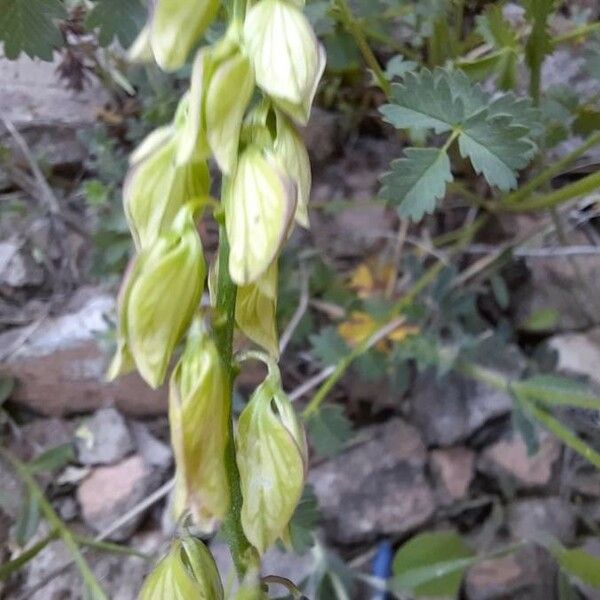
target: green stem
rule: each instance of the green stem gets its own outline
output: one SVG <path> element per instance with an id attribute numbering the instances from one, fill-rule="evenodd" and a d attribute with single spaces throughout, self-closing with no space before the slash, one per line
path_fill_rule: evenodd
<path id="1" fill-rule="evenodd" d="M 1 565 L 0 566 L 0 582 L 5 580 L 14 573 L 21 569 L 24 565 L 40 553 L 47 545 L 58 537 L 58 531 L 53 531 L 47 536 L 21 553 L 15 558 Z"/>
<path id="2" fill-rule="evenodd" d="M 574 39 L 580 38 L 600 30 L 600 22 L 596 21 L 597 22 L 587 23 L 575 28 L 569 31 L 554 37 L 552 41 L 556 44 L 570 41 Z"/>
<path id="3" fill-rule="evenodd" d="M 576 197 L 590 193 L 600 187 L 600 172 L 596 172 L 584 177 L 577 181 L 565 186 L 558 190 L 537 196 L 517 204 L 503 204 L 490 207 L 492 211 L 511 212 L 529 212 L 552 207 L 559 205 Z"/>
<path id="4" fill-rule="evenodd" d="M 233 385 L 236 374 L 232 356 L 237 288 L 229 273 L 229 246 L 225 226 L 221 223 L 219 235 L 218 274 L 215 328 L 215 341 L 225 371 L 226 383 L 226 398 L 229 414 L 229 434 L 225 457 L 225 463 L 230 495 L 230 507 L 225 519 L 223 529 L 239 578 L 243 577 L 253 561 L 259 561 L 254 550 L 245 535 L 241 523 L 242 497 L 239 472 L 236 461 L 232 407 Z"/>
<path id="5" fill-rule="evenodd" d="M 378 84 L 388 98 L 391 93 L 391 86 L 386 76 L 370 46 L 360 23 L 354 16 L 348 4 L 347 0 L 336 0 L 336 4 L 338 8 L 341 22 L 354 39 L 365 61 L 374 74 Z"/>
<path id="6" fill-rule="evenodd" d="M 54 510 L 34 478 L 28 470 L 27 466 L 6 449 L 0 448 L 0 454 L 10 462 L 19 478 L 23 481 L 38 504 L 51 530 L 56 531 L 69 551 L 83 579 L 89 594 L 85 596 L 97 600 L 108 600 L 98 581 L 81 553 L 78 545 L 73 535 Z"/>
<path id="7" fill-rule="evenodd" d="M 510 204 L 517 203 L 531 195 L 534 191 L 558 175 L 569 165 L 583 155 L 591 148 L 600 144 L 600 130 L 592 134 L 585 140 L 583 144 L 543 171 L 520 188 L 503 199 L 503 203 Z"/>

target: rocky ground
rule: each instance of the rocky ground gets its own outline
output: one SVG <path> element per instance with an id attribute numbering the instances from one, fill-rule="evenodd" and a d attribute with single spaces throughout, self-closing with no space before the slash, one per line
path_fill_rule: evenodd
<path id="1" fill-rule="evenodd" d="M 62 216 L 54 215 L 51 207 L 31 216 L 12 215 L 2 221 L 0 249 L 0 357 L 3 373 L 18 381 L 10 405 L 15 420 L 8 423 L 12 450 L 28 460 L 59 444 L 73 444 L 76 458 L 65 468 L 39 478 L 57 513 L 76 531 L 122 543 L 153 556 L 166 548 L 173 528 L 168 509 L 168 497 L 173 473 L 164 388 L 154 393 L 134 374 L 107 385 L 104 381 L 108 342 L 114 310 L 114 287 L 84 280 L 78 271 L 89 251 L 85 235 L 72 224 L 82 217 L 75 199 L 69 196 L 70 182 L 80 176 L 86 153 L 75 132 L 92 125 L 98 94 L 78 98 L 51 84 L 51 94 L 32 92 L 32 81 L 47 89 L 48 71 L 0 60 L 1 113 L 18 126 L 35 156 L 45 156 L 45 170 L 64 180 L 61 194 Z M 329 460 L 313 460 L 309 477 L 323 516 L 317 534 L 357 569 L 368 570 L 375 545 L 384 538 L 398 543 L 418 531 L 457 527 L 479 551 L 534 538 L 543 530 L 567 545 L 578 539 L 600 554 L 600 542 L 592 535 L 600 529 L 600 475 L 546 434 L 541 434 L 539 450 L 531 456 L 511 425 L 512 398 L 456 375 L 439 384 L 431 376 L 418 379 L 410 392 L 394 399 L 394 409 L 374 423 L 360 428 L 344 452 Z M 364 137 L 339 143 L 344 122 L 339 116 L 317 110 L 306 136 L 315 164 L 314 203 L 338 199 L 351 200 L 347 209 L 315 218 L 312 236 L 316 246 L 340 262 L 374 251 L 378 243 L 368 231 L 393 232 L 394 218 L 379 205 L 365 204 L 377 190 L 377 177 L 398 147 L 382 138 Z M 527 260 L 528 274 L 516 289 L 516 321 L 552 300 L 560 315 L 545 343 L 557 353 L 559 369 L 584 375 L 600 387 L 600 327 L 589 297 L 574 298 L 575 281 L 572 271 L 553 259 Z M 462 596 L 468 600 L 550 600 L 558 570 L 548 555 L 531 543 L 516 554 L 480 563 L 468 571 Z M 78 572 L 69 564 L 70 557 L 61 542 L 53 542 L 4 588 L 5 597 L 52 600 L 81 598 Z M 113 600 L 134 599 L 151 562 L 138 557 L 86 551 L 94 571 Z M 21 486 L 8 466 L 0 461 L 0 553 L 10 554 L 9 532 L 25 499 Z M 281 573 L 298 582 L 311 572 L 313 555 L 297 556 L 274 550 L 265 558 L 265 572 Z M 40 181 L 25 178 L 17 189 L 13 182 L 26 171 L 28 156 L 22 155 L 11 172 L 0 171 L 0 193 L 39 198 Z M 600 262 L 597 257 L 581 261 L 585 279 L 594 287 L 600 280 Z M 210 543 L 224 573 L 231 569 L 223 542 L 216 539 Z M 523 348 L 514 346 L 513 362 L 505 368 L 516 375 L 523 369 Z M 596 422 L 587 422 L 592 440 L 599 441 Z M 507 228 L 528 228 L 527 220 L 507 223 Z M 589 600 L 600 597 L 589 590 L 581 590 Z M 15 143 L 6 134 L 1 143 Z"/>

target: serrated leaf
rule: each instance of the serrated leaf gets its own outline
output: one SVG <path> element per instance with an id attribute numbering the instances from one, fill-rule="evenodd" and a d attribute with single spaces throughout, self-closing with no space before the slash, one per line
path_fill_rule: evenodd
<path id="1" fill-rule="evenodd" d="M 481 111 L 463 124 L 461 133 L 459 137 L 459 147 L 461 155 L 469 158 L 476 172 L 483 175 L 491 186 L 495 186 L 504 192 L 517 187 L 517 170 L 525 167 L 529 161 L 531 150 L 531 144 L 524 138 L 527 133 L 527 129 L 513 123 L 509 117 L 500 116 L 489 118 L 485 111 Z"/>
<path id="2" fill-rule="evenodd" d="M 423 533 L 412 538 L 399 549 L 394 558 L 392 588 L 404 592 L 410 592 L 417 598 L 427 596 L 434 597 L 455 598 L 459 590 L 464 573 L 475 560 L 475 555 L 458 534 L 450 532 Z"/>
<path id="3" fill-rule="evenodd" d="M 433 148 L 407 148 L 405 152 L 405 157 L 391 162 L 391 171 L 382 178 L 383 187 L 381 191 L 381 196 L 392 203 L 398 206 L 398 211 L 401 217 L 420 221 L 424 214 L 433 212 L 436 206 L 436 202 L 445 196 L 446 184 L 453 180 L 448 155 L 444 150 Z"/>
<path id="4" fill-rule="evenodd" d="M 0 0 L 0 39 L 4 44 L 4 53 L 7 59 L 16 59 L 22 51 L 31 58 L 39 58 L 46 61 L 51 61 L 53 57 L 53 51 L 63 45 L 63 39 L 55 21 L 66 18 L 66 12 L 59 0 Z"/>
<path id="5" fill-rule="evenodd" d="M 343 407 L 336 405 L 326 405 L 316 412 L 311 414 L 307 422 L 308 437 L 317 455 L 324 457 L 332 457 L 339 453 L 351 438 L 353 434 L 352 425 L 345 415 Z"/>
<path id="6" fill-rule="evenodd" d="M 314 532 L 321 516 L 319 511 L 317 498 L 311 485 L 307 484 L 304 489 L 302 495 L 289 526 L 290 539 L 293 548 L 296 553 L 302 555 L 314 545 Z"/>
<path id="7" fill-rule="evenodd" d="M 336 364 L 349 353 L 349 348 L 334 327 L 327 327 L 317 334 L 310 336 L 310 340 L 312 347 L 312 354 L 325 364 L 332 365 Z"/>
<path id="8" fill-rule="evenodd" d="M 380 110 L 386 121 L 400 129 L 413 128 L 433 129 L 436 133 L 440 133 L 451 130 L 454 125 L 460 123 L 464 117 L 463 102 L 452 94 L 447 77 L 443 76 L 437 71 L 433 73 L 425 69 L 419 73 L 407 73 L 402 84 L 393 84 L 392 89 L 392 103 L 383 106 Z"/>
<path id="9" fill-rule="evenodd" d="M 127 48 L 132 44 L 140 30 L 146 17 L 146 11 L 138 0 L 97 0 L 86 18 L 85 24 L 88 29 L 98 29 L 98 39 L 101 46 L 108 46 L 116 38 L 123 47 Z"/>
<path id="10" fill-rule="evenodd" d="M 486 8 L 484 13 L 476 18 L 477 26 L 478 31 L 489 45 L 495 48 L 514 47 L 518 47 L 518 38 L 514 28 L 505 20 L 501 5 L 493 4 Z"/>

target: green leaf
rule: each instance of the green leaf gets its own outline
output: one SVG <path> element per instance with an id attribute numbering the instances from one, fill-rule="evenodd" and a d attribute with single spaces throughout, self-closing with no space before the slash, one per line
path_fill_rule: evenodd
<path id="1" fill-rule="evenodd" d="M 138 0 L 97 0 L 86 18 L 85 27 L 91 30 L 98 29 L 98 39 L 101 46 L 108 46 L 116 38 L 124 48 L 129 47 L 134 41 L 146 18 L 146 10 Z"/>
<path id="2" fill-rule="evenodd" d="M 393 563 L 393 570 L 392 589 L 412 593 L 416 598 L 427 596 L 456 598 L 466 569 L 476 560 L 475 555 L 458 534 L 450 532 L 423 533 L 412 538 L 399 549 L 395 556 Z"/>
<path id="3" fill-rule="evenodd" d="M 40 521 L 40 507 L 37 498 L 28 490 L 26 493 L 25 501 L 22 507 L 15 526 L 15 537 L 17 542 L 20 546 L 24 546 L 36 532 Z"/>
<path id="4" fill-rule="evenodd" d="M 444 71 L 438 70 L 434 73 L 424 70 L 419 73 L 408 73 L 402 84 L 393 84 L 392 89 L 392 104 L 385 105 L 380 109 L 386 121 L 399 129 L 418 128 L 433 129 L 437 134 L 451 130 L 455 124 L 459 124 L 464 119 L 464 107 L 462 101 L 452 94 L 447 77 L 443 75 Z"/>
<path id="5" fill-rule="evenodd" d="M 453 180 L 447 153 L 443 149 L 429 148 L 407 148 L 405 152 L 405 157 L 391 162 L 391 171 L 385 174 L 382 179 L 383 187 L 381 191 L 381 196 L 397 206 L 399 214 L 404 218 L 411 218 L 415 220 L 420 220 L 424 214 L 433 212 L 436 206 L 436 202 L 444 196 L 447 184 Z"/>
<path id="6" fill-rule="evenodd" d="M 4 53 L 7 59 L 16 59 L 23 52 L 32 58 L 39 58 L 46 61 L 51 61 L 53 57 L 53 51 L 63 45 L 63 39 L 55 21 L 66 18 L 66 12 L 59 0 L 0 0 L 0 41 L 4 42 Z"/>
<path id="7" fill-rule="evenodd" d="M 505 310 L 509 307 L 510 299 L 508 288 L 504 279 L 501 275 L 495 274 L 490 278 L 491 288 L 497 303 L 501 309 Z"/>
<path id="8" fill-rule="evenodd" d="M 600 588 L 600 558 L 590 554 L 582 548 L 566 549 L 558 546 L 551 549 L 554 556 L 562 570 L 571 576 L 576 578 L 582 582 L 595 588 Z"/>
<path id="9" fill-rule="evenodd" d="M 482 35 L 486 43 L 495 48 L 503 48 L 507 47 L 514 48 L 518 48 L 518 38 L 514 27 L 509 24 L 504 17 L 502 7 L 496 4 L 493 4 L 486 7 L 485 12 L 476 18 L 478 32 Z"/>
<path id="10" fill-rule="evenodd" d="M 75 455 L 72 445 L 68 443 L 50 449 L 44 452 L 26 465 L 32 474 L 35 474 L 40 472 L 57 470 L 65 466 L 70 462 L 74 461 Z"/>
<path id="11" fill-rule="evenodd" d="M 529 315 L 520 327 L 523 330 L 531 332 L 543 332 L 553 330 L 557 324 L 560 318 L 560 314 L 555 308 L 545 308 L 536 311 Z"/>
<path id="12" fill-rule="evenodd" d="M 343 407 L 336 405 L 325 405 L 319 410 L 311 415 L 307 422 L 308 435 L 311 442 L 317 455 L 324 457 L 330 457 L 339 453 L 352 436 L 352 425 L 345 415 Z"/>
<path id="13" fill-rule="evenodd" d="M 12 377 L 6 376 L 2 376 L 0 379 L 0 406 L 2 406 L 11 396 L 15 386 L 15 381 Z"/>
<path id="14" fill-rule="evenodd" d="M 349 349 L 347 345 L 334 327 L 327 327 L 317 334 L 310 336 L 310 340 L 312 347 L 312 351 L 313 355 L 325 364 L 332 365 L 336 364 L 349 353 Z"/>
<path id="15" fill-rule="evenodd" d="M 589 392 L 585 384 L 568 378 L 555 375 L 537 375 L 514 383 L 513 388 L 520 394 L 527 398 L 553 406 L 569 406 L 592 410 L 600 410 L 600 398 Z"/>
<path id="16" fill-rule="evenodd" d="M 527 129 L 514 123 L 511 118 L 503 116 L 489 118 L 486 111 L 481 111 L 472 117 L 462 125 L 462 132 L 459 137 L 459 148 L 462 156 L 469 158 L 476 172 L 483 175 L 491 186 L 495 186 L 504 191 L 517 187 L 516 171 L 528 165 L 531 148 L 531 144 L 523 137 L 528 133 Z"/>
<path id="17" fill-rule="evenodd" d="M 408 73 L 414 71 L 418 64 L 413 61 L 407 60 L 401 55 L 396 55 L 389 60 L 386 65 L 385 75 L 390 81 L 397 77 L 402 78 Z"/>
<path id="18" fill-rule="evenodd" d="M 293 516 L 290 522 L 289 530 L 292 547 L 296 553 L 302 555 L 314 545 L 314 532 L 321 516 L 319 511 L 317 498 L 312 487 L 309 484 L 304 487 L 303 493 Z"/>
<path id="19" fill-rule="evenodd" d="M 564 572 L 560 571 L 559 573 L 558 586 L 558 600 L 581 600 L 579 595 Z"/>

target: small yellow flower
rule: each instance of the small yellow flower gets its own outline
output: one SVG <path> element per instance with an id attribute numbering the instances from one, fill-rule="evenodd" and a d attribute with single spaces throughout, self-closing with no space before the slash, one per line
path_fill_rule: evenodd
<path id="1" fill-rule="evenodd" d="M 236 455 L 239 469 L 243 501 L 241 512 L 242 527 L 247 538 L 262 555 L 277 539 L 286 535 L 288 525 L 302 493 L 307 465 L 307 449 L 304 431 L 289 399 L 282 390 L 279 373 L 276 366 L 270 365 L 270 374 L 255 391 L 239 419 L 236 437 Z"/>
<path id="2" fill-rule="evenodd" d="M 169 418 L 171 430 L 171 439 L 176 459 L 176 493 L 174 507 L 175 518 L 179 518 L 184 509 L 189 507 L 196 523 L 201 529 L 208 531 L 225 516 L 229 505 L 229 494 L 225 464 L 225 450 L 228 439 L 228 410 L 225 375 L 216 346 L 200 320 L 191 325 L 185 350 L 171 377 L 169 397 Z"/>
<path id="3" fill-rule="evenodd" d="M 377 331 L 380 326 L 367 312 L 355 311 L 350 314 L 350 319 L 342 323 L 338 327 L 338 333 L 346 342 L 351 347 L 355 347 L 364 342 Z M 386 339 L 380 341 L 376 346 L 377 349 L 384 352 L 389 350 L 388 341 L 400 342 L 410 336 L 418 333 L 420 329 L 416 326 L 406 325 L 399 325 L 396 329 L 387 336 Z"/>
<path id="4" fill-rule="evenodd" d="M 169 552 L 156 566 L 152 572 L 147 576 L 139 596 L 139 600 L 223 600 L 224 596 L 223 588 L 215 562 L 205 545 L 196 538 L 189 537 L 182 540 L 178 540 L 173 543 Z"/>

